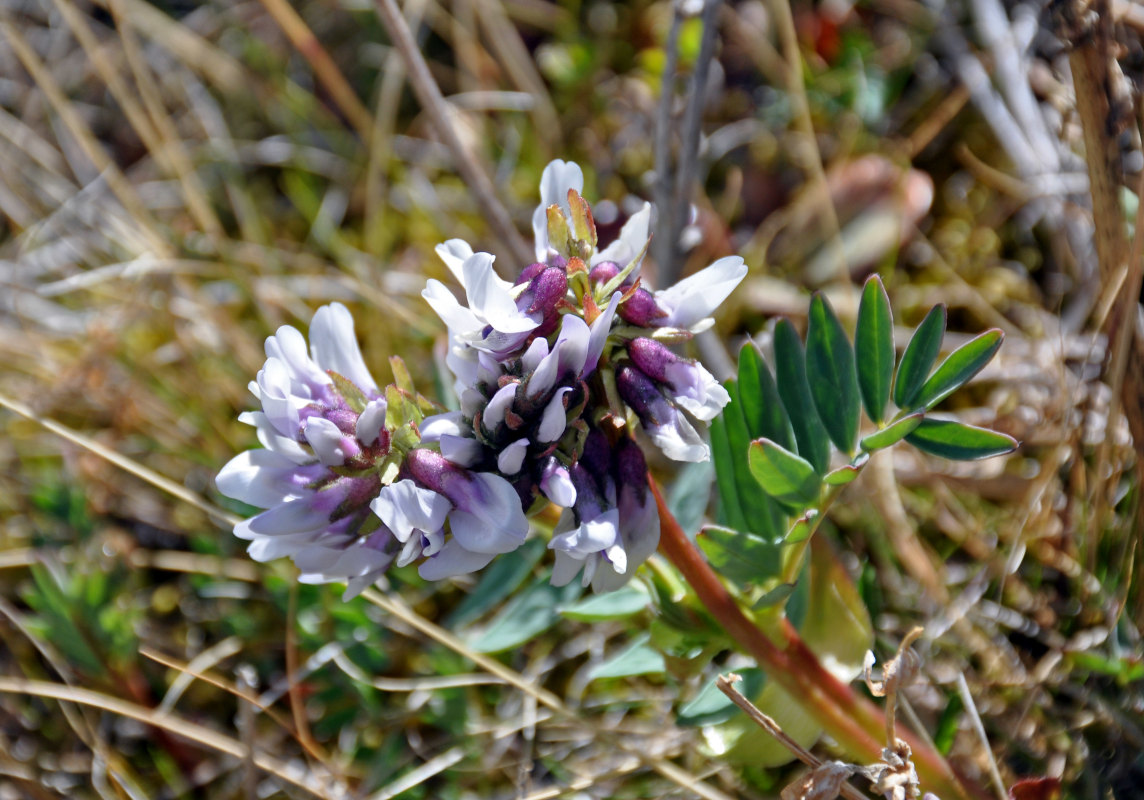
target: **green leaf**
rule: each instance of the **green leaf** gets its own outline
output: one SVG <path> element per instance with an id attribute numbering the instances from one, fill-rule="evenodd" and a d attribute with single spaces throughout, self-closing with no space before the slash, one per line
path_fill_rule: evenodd
<path id="1" fill-rule="evenodd" d="M 866 280 L 859 308 L 854 343 L 859 387 L 868 416 L 876 423 L 882 422 L 886 405 L 890 396 L 895 364 L 895 353 L 892 314 L 887 294 L 880 278 L 875 275 Z"/>
<path id="2" fill-rule="evenodd" d="M 814 466 L 818 474 L 824 474 L 828 468 L 830 455 L 830 440 L 815 410 L 807 381 L 803 346 L 790 320 L 782 319 L 777 322 L 774 335 L 775 366 L 778 392 L 791 423 L 795 436 L 798 454 Z"/>
<path id="3" fill-rule="evenodd" d="M 900 441 L 917 428 L 924 418 L 924 413 L 915 413 L 902 418 L 884 428 L 860 440 L 860 448 L 865 451 L 871 452 L 891 446 Z"/>
<path id="4" fill-rule="evenodd" d="M 743 515 L 743 523 L 740 529 L 758 534 L 768 541 L 777 542 L 781 537 L 786 526 L 784 511 L 779 508 L 777 502 L 767 494 L 759 491 L 758 483 L 751 473 L 748 460 L 748 449 L 753 438 L 743 417 L 738 384 L 728 383 L 728 390 L 732 400 L 724 410 L 722 418 L 726 424 L 730 448 L 732 456 L 731 461 L 739 505 Z"/>
<path id="5" fill-rule="evenodd" d="M 580 595 L 582 588 L 577 580 L 563 587 L 554 587 L 548 583 L 548 574 L 544 574 L 509 602 L 494 618 L 489 625 L 471 644 L 474 650 L 485 653 L 494 653 L 518 647 L 549 628 L 560 619 L 558 608 L 571 602 Z"/>
<path id="6" fill-rule="evenodd" d="M 854 350 L 841 323 L 829 303 L 821 293 L 815 293 L 810 303 L 806 349 L 806 373 L 811 394 L 819 416 L 831 439 L 840 450 L 850 455 L 854 452 L 859 426 L 861 397 L 859 392 Z"/>
<path id="7" fill-rule="evenodd" d="M 757 535 L 744 531 L 734 530 L 717 526 L 707 526 L 699 534 L 696 541 L 705 554 L 712 568 L 725 577 L 743 586 L 758 585 L 778 575 L 781 567 L 780 548 Z"/>
<path id="8" fill-rule="evenodd" d="M 953 460 L 977 460 L 1012 452 L 1018 447 L 1018 442 L 1008 435 L 950 420 L 925 419 L 913 432 L 906 436 L 906 441 L 924 452 Z"/>
<path id="9" fill-rule="evenodd" d="M 646 590 L 636 584 L 615 591 L 592 596 L 586 599 L 560 609 L 561 614 L 569 619 L 588 622 L 601 621 L 622 618 L 638 613 L 648 606 L 650 598 Z"/>
<path id="10" fill-rule="evenodd" d="M 914 399 L 927 377 L 938 355 L 946 325 L 946 310 L 943 304 L 933 307 L 915 331 L 905 349 L 897 368 L 893 396 L 895 404 L 901 408 L 912 408 Z"/>
<path id="11" fill-rule="evenodd" d="M 784 602 L 790 597 L 796 587 L 795 583 L 782 583 L 764 594 L 753 604 L 752 608 L 758 610 L 774 606 Z"/>
<path id="12" fill-rule="evenodd" d="M 795 441 L 791 423 L 783 407 L 773 376 L 754 342 L 749 341 L 744 344 L 739 353 L 738 376 L 739 398 L 742 404 L 742 412 L 750 437 L 754 439 L 766 437 L 788 450 L 795 450 Z"/>
<path id="13" fill-rule="evenodd" d="M 668 507 L 685 533 L 692 535 L 697 531 L 701 524 L 709 503 L 714 475 L 711 461 L 685 463 L 680 469 L 668 492 L 667 501 Z"/>
<path id="14" fill-rule="evenodd" d="M 1000 329 L 992 329 L 981 334 L 951 353 L 925 382 L 912 401 L 915 407 L 926 410 L 930 409 L 977 374 L 994 356 L 1003 342 L 1004 334 Z"/>
<path id="15" fill-rule="evenodd" d="M 718 508 L 721 520 L 731 527 L 737 529 L 746 529 L 746 523 L 737 491 L 734 459 L 727 431 L 725 413 L 713 419 L 710 425 L 710 440 L 716 479 L 716 486 L 718 494 Z M 726 386 L 730 390 L 734 385 L 733 381 Z"/>
<path id="16" fill-rule="evenodd" d="M 716 686 L 717 676 L 705 685 L 696 696 L 678 711 L 676 721 L 679 726 L 694 727 L 724 723 L 742 711 Z M 756 698 L 762 689 L 766 679 L 765 674 L 757 667 L 734 670 L 743 680 L 735 686 L 744 696 L 750 699 Z"/>
<path id="17" fill-rule="evenodd" d="M 476 586 L 451 612 L 446 623 L 449 628 L 456 629 L 484 615 L 512 593 L 530 575 L 533 568 L 546 552 L 546 546 L 543 540 L 534 538 L 528 540 L 514 551 L 497 558 L 484 570 Z"/>
<path id="18" fill-rule="evenodd" d="M 806 540 L 811 534 L 814 523 L 820 512 L 816 509 L 811 509 L 807 510 L 792 526 L 784 539 L 784 544 L 795 544 Z"/>
<path id="19" fill-rule="evenodd" d="M 662 654 L 648 645 L 649 635 L 645 634 L 633 641 L 630 646 L 615 656 L 594 667 L 589 673 L 589 681 L 601 678 L 615 678 L 651 674 L 660 674 L 666 672 L 665 662 Z"/>
<path id="20" fill-rule="evenodd" d="M 813 504 L 818 498 L 821 480 L 814 468 L 808 461 L 763 437 L 751 443 L 748 454 L 748 461 L 751 473 L 765 492 L 782 501 L 801 506 Z"/>
<path id="21" fill-rule="evenodd" d="M 830 472 L 823 478 L 823 482 L 831 486 L 839 486 L 847 484 L 856 479 L 869 459 L 869 453 L 861 453 L 850 463 L 842 466 Z"/>

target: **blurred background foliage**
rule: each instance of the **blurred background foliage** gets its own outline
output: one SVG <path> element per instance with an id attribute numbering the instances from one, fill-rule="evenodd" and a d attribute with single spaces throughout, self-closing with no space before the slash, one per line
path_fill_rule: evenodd
<path id="1" fill-rule="evenodd" d="M 385 589 L 562 700 L 576 715 L 564 718 L 363 598 L 343 604 L 340 587 L 298 586 L 289 563 L 256 564 L 198 495 L 232 513 L 248 513 L 214 491 L 212 476 L 255 437 L 235 417 L 253 404 L 245 386 L 262 363 L 261 340 L 282 323 L 304 328 L 317 305 L 337 299 L 353 308 L 367 361 L 379 376 L 390 353 L 403 354 L 419 387 L 440 387 L 441 327 L 418 296 L 426 277 L 446 277 L 432 246 L 454 236 L 496 253 L 506 276 L 521 268 L 492 233 L 411 91 L 372 4 L 361 0 L 148 3 L 143 0 L 3 0 L 0 11 L 0 427 L 0 797 L 333 797 L 404 798 L 693 797 L 693 778 L 735 797 L 775 796 L 793 770 L 735 750 L 735 720 L 702 702 L 715 671 L 751 667 L 711 637 L 698 610 L 670 617 L 682 590 L 667 563 L 653 559 L 647 579 L 603 603 L 548 586 L 543 542 L 523 548 L 470 580 L 427 586 L 410 570 L 393 571 Z M 841 318 L 853 320 L 863 277 L 883 275 L 904 340 L 932 304 L 949 306 L 949 347 L 990 326 L 1007 333 L 1001 354 L 957 400 L 961 419 L 1010 433 L 1024 445 L 1009 457 L 960 465 L 906 451 L 880 454 L 834 507 L 818 538 L 838 587 L 833 603 L 800 601 L 827 642 L 847 603 L 883 660 L 913 625 L 925 625 L 922 677 L 909 693 L 910 719 L 975 780 L 1062 777 L 1068 798 L 1137 797 L 1144 774 L 1144 682 L 1138 467 L 1114 376 L 1108 377 L 1102 322 L 1117 288 L 1101 281 L 1066 51 L 1040 2 L 884 0 L 790 4 L 802 81 L 792 81 L 779 5 L 751 0 L 720 4 L 717 48 L 701 93 L 703 125 L 684 273 L 735 252 L 752 268 L 701 354 L 724 378 L 745 335 L 767 347 L 777 315 L 804 327 L 809 289 L 825 288 Z M 525 231 L 543 166 L 554 156 L 581 162 L 603 241 L 655 190 L 655 125 L 674 10 L 669 1 L 407 0 L 402 9 L 449 104 L 452 123 Z M 709 515 L 710 469 L 654 464 L 689 534 Z M 1112 3 L 1128 94 L 1142 62 L 1140 6 Z M 692 17 L 678 26 L 675 122 L 701 50 L 702 22 Z M 1111 121 L 1131 187 L 1142 164 L 1133 113 Z M 673 779 L 630 753 L 673 761 Z M 988 744 L 972 728 L 966 697 L 981 716 Z M 174 481 L 175 496 L 155 484 L 147 470 Z"/>

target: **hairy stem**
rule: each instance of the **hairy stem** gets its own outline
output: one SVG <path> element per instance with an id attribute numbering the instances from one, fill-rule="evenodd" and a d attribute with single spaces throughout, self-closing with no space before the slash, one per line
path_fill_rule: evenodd
<path id="1" fill-rule="evenodd" d="M 699 551 L 688 539 L 669 510 L 655 481 L 649 482 L 656 498 L 661 524 L 660 551 L 680 572 L 706 608 L 742 648 L 753 657 L 770 678 L 783 687 L 852 757 L 869 760 L 881 759 L 885 721 L 881 709 L 830 674 L 786 619 L 779 628 L 777 644 L 747 617 Z M 902 730 L 904 740 L 910 745 L 918 773 L 925 788 L 946 800 L 973 800 L 989 797 L 980 787 L 958 780 L 947 761 L 919 738 Z"/>

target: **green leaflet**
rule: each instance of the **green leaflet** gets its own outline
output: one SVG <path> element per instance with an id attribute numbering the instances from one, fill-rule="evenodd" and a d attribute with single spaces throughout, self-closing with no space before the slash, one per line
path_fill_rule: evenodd
<path id="1" fill-rule="evenodd" d="M 854 352 L 844 329 L 832 308 L 821 293 L 816 293 L 812 298 L 808 314 L 808 325 L 805 358 L 805 368 L 809 389 L 820 419 L 834 444 L 844 453 L 853 454 L 857 438 L 861 406 Z"/>
<path id="2" fill-rule="evenodd" d="M 807 380 L 803 347 L 798 335 L 793 326 L 787 319 L 780 319 L 776 326 L 774 336 L 774 343 L 777 390 L 791 423 L 795 436 L 798 454 L 813 465 L 820 474 L 825 473 L 829 465 L 830 451 L 830 440 L 814 407 Z"/>
<path id="3" fill-rule="evenodd" d="M 916 413 L 902 418 L 882 429 L 863 438 L 860 443 L 861 450 L 871 452 L 891 446 L 900 441 L 917 428 L 924 418 L 924 414 Z"/>
<path id="4" fill-rule="evenodd" d="M 928 410 L 966 383 L 984 367 L 994 356 L 1003 342 L 1004 334 L 1000 329 L 992 329 L 979 335 L 950 354 L 924 383 L 912 401 L 917 408 Z"/>
<path id="5" fill-rule="evenodd" d="M 894 403 L 900 408 L 914 408 L 913 400 L 925 381 L 938 355 L 946 325 L 946 311 L 944 305 L 939 305 L 931 309 L 916 330 L 904 351 L 896 373 L 893 395 Z"/>
<path id="6" fill-rule="evenodd" d="M 768 439 L 762 438 L 751 443 L 748 453 L 748 461 L 751 473 L 766 493 L 780 500 L 800 507 L 813 504 L 818 498 L 821 481 L 818 474 L 809 462 Z"/>
<path id="7" fill-rule="evenodd" d="M 864 287 L 858 313 L 854 344 L 858 381 L 863 403 L 870 419 L 876 423 L 881 423 L 884 417 L 885 408 L 890 396 L 895 364 L 895 352 L 892 314 L 887 294 L 881 280 L 876 275 L 869 278 Z"/>
<path id="8" fill-rule="evenodd" d="M 906 440 L 919 449 L 930 454 L 954 460 L 978 460 L 1011 452 L 1018 447 L 1018 441 L 1004 434 L 950 420 L 925 419 L 914 431 L 906 436 Z"/>

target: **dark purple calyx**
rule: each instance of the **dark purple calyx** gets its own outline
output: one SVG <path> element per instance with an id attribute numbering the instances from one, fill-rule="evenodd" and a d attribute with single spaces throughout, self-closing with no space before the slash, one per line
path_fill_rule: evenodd
<path id="1" fill-rule="evenodd" d="M 592 267 L 589 273 L 589 277 L 592 282 L 598 284 L 605 284 L 619 274 L 621 269 L 616 263 L 608 261 L 603 261 Z"/>
<path id="2" fill-rule="evenodd" d="M 668 383 L 667 371 L 670 366 L 680 361 L 679 357 L 661 343 L 645 337 L 640 337 L 631 341 L 628 346 L 628 352 L 634 364 L 646 375 L 657 382 Z"/>
<path id="3" fill-rule="evenodd" d="M 667 312 L 659 308 L 652 294 L 640 286 L 619 306 L 618 312 L 622 319 L 629 323 L 640 327 L 651 328 L 660 327 L 658 320 L 666 316 Z"/>
<path id="4" fill-rule="evenodd" d="M 658 424 L 664 421 L 666 401 L 654 381 L 636 367 L 625 365 L 616 370 L 616 380 L 617 388 L 622 399 L 645 423 Z"/>

